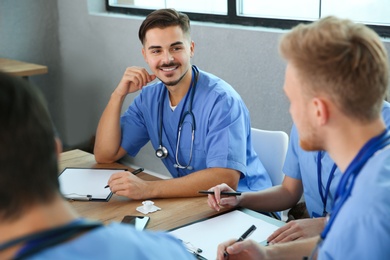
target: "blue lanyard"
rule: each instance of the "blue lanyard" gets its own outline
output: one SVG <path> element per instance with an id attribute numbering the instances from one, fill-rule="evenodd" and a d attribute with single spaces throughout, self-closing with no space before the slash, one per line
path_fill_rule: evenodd
<path id="1" fill-rule="evenodd" d="M 330 173 L 325 190 L 325 195 L 323 194 L 322 185 L 322 178 L 321 174 L 322 168 L 321 160 L 322 156 L 322 152 L 320 150 L 317 155 L 317 170 L 318 184 L 318 188 L 323 204 L 323 215 L 324 217 L 327 213 L 326 209 L 327 203 L 327 199 L 329 194 L 331 182 L 332 182 L 335 171 L 337 167 L 337 166 L 335 163 L 333 166 Z"/>
<path id="2" fill-rule="evenodd" d="M 330 230 L 337 215 L 345 202 L 349 197 L 351 193 L 355 181 L 360 171 L 368 160 L 379 150 L 382 149 L 390 144 L 390 135 L 387 129 L 384 132 L 368 141 L 363 147 L 352 161 L 346 170 L 342 177 L 340 181 L 336 192 L 335 201 L 332 212 L 328 221 L 323 231 L 320 236 L 323 241 Z"/>

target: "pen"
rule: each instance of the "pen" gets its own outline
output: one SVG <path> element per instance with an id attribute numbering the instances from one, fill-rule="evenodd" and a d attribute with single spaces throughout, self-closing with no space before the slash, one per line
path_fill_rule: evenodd
<path id="1" fill-rule="evenodd" d="M 248 237 L 256 230 L 256 226 L 254 225 L 252 225 L 240 238 L 235 241 L 238 242 L 242 241 Z M 226 258 L 228 255 L 228 254 L 225 250 L 224 255 Z"/>
<path id="2" fill-rule="evenodd" d="M 136 175 L 141 172 L 144 171 L 144 168 L 138 168 L 138 169 L 131 172 L 132 174 Z M 110 186 L 108 185 L 107 185 L 103 188 L 107 188 Z"/>
<path id="3" fill-rule="evenodd" d="M 71 200 L 86 201 L 90 201 L 92 199 L 92 195 L 74 195 L 70 196 L 66 196 L 67 199 Z"/>
<path id="4" fill-rule="evenodd" d="M 229 196 L 240 196 L 241 194 L 241 192 L 233 192 L 227 191 L 223 191 L 219 194 Z M 199 193 L 204 194 L 214 194 L 214 191 L 212 191 L 200 190 Z"/>

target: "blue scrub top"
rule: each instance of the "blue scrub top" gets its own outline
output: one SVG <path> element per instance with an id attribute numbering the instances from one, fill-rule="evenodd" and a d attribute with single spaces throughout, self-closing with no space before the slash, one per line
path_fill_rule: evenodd
<path id="1" fill-rule="evenodd" d="M 180 241 L 169 234 L 161 232 L 141 231 L 135 230 L 130 224 L 113 223 L 97 228 L 67 242 L 51 247 L 28 258 L 29 259 L 112 259 L 195 259 L 193 255 L 188 252 Z"/>
<path id="2" fill-rule="evenodd" d="M 390 253 L 390 223 L 389 219 L 390 205 L 390 146 L 380 151 L 370 158 L 357 177 L 350 196 L 343 205 L 335 219 L 331 228 L 319 250 L 318 259 L 389 259 Z"/>
<path id="3" fill-rule="evenodd" d="M 303 184 L 304 196 L 308 212 L 312 218 L 322 216 L 323 210 L 323 203 L 318 188 L 317 165 L 317 152 L 308 152 L 303 150 L 300 146 L 298 133 L 295 125 L 293 125 L 290 135 L 289 147 L 283 169 L 284 173 L 289 177 L 301 180 Z M 326 152 L 322 152 L 322 158 L 321 162 L 322 168 L 322 184 L 323 194 L 325 194 L 325 188 L 334 162 Z M 335 171 L 331 184 L 326 209 L 328 213 L 330 213 L 334 203 L 334 198 L 338 184 L 342 174 L 338 168 Z M 382 108 L 382 116 L 388 129 L 390 125 L 390 103 L 384 101 Z"/>
<path id="4" fill-rule="evenodd" d="M 174 110 L 170 108 L 168 95 L 163 93 L 167 90 L 161 81 L 144 88 L 121 118 L 122 136 L 121 147 L 127 151 L 130 156 L 135 156 L 144 145 L 150 140 L 155 150 L 159 147 L 160 143 L 159 135 L 160 129 L 160 106 L 163 110 L 162 145 L 168 149 L 168 156 L 162 161 L 173 177 L 181 177 L 200 170 L 217 167 L 235 169 L 242 173 L 238 187 L 238 191 L 252 191 L 261 190 L 272 186 L 271 181 L 264 167 L 258 158 L 251 144 L 251 128 L 249 112 L 247 108 L 239 95 L 229 84 L 213 75 L 200 70 L 193 101 L 192 110 L 196 123 L 196 127 L 192 155 L 191 165 L 194 169 L 180 169 L 173 167 L 176 163 L 176 151 L 179 121 L 184 113 L 188 110 L 190 97 L 184 97 Z M 181 165 L 187 165 L 190 157 L 191 137 L 191 130 L 194 123 L 190 116 L 186 116 L 184 120 L 178 152 L 178 158 Z M 186 94 L 190 95 L 191 90 Z"/>

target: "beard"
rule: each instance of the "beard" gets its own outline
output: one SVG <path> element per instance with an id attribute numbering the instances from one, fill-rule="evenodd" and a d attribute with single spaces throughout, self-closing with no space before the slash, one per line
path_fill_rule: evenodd
<path id="1" fill-rule="evenodd" d="M 176 80 L 168 81 L 164 81 L 160 78 L 157 78 L 163 83 L 164 83 L 165 86 L 174 86 L 178 84 L 184 77 L 187 74 L 188 70 L 188 69 Z M 180 65 L 175 63 L 171 63 L 169 64 L 163 64 L 160 68 L 176 66 L 178 66 Z"/>
<path id="2" fill-rule="evenodd" d="M 300 135 L 299 140 L 300 146 L 303 150 L 308 151 L 316 151 L 323 150 L 323 146 L 321 143 L 320 138 L 318 138 L 317 133 L 313 127 L 309 125 L 305 132 L 308 133 L 304 136 Z"/>

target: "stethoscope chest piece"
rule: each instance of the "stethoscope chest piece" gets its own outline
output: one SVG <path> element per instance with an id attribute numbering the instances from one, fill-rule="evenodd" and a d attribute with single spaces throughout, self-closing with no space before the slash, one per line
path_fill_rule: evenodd
<path id="1" fill-rule="evenodd" d="M 161 145 L 157 148 L 159 149 L 156 149 L 155 153 L 158 158 L 163 159 L 167 157 L 168 155 L 168 150 L 163 146 Z"/>

